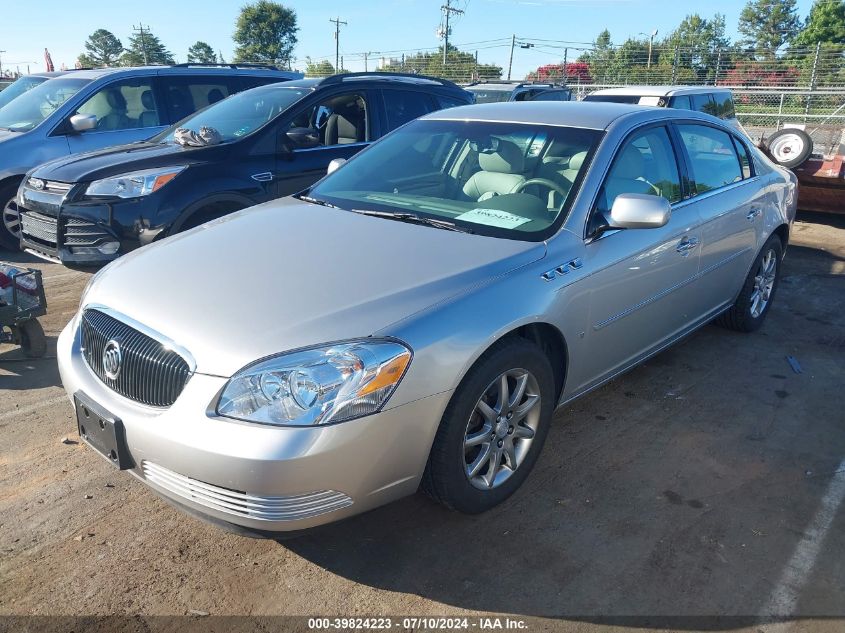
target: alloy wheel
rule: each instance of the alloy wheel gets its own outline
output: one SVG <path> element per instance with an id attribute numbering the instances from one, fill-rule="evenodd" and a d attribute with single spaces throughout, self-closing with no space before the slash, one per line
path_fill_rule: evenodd
<path id="1" fill-rule="evenodd" d="M 511 369 L 492 381 L 477 402 L 468 422 L 464 437 L 464 463 L 465 473 L 472 486 L 486 491 L 498 487 L 512 476 L 528 454 L 539 424 L 541 409 L 541 397 L 537 379 L 529 372 L 523 369 Z"/>
<path id="2" fill-rule="evenodd" d="M 765 254 L 761 260 L 759 267 L 754 279 L 754 286 L 750 297 L 751 301 L 750 310 L 752 317 L 759 318 L 765 310 L 769 302 L 774 287 L 777 271 L 777 258 L 774 250 L 769 249 Z"/>
<path id="3" fill-rule="evenodd" d="M 18 207 L 14 198 L 8 201 L 2 211 L 2 220 L 5 228 L 15 239 L 19 239 L 21 236 L 20 215 Z"/>

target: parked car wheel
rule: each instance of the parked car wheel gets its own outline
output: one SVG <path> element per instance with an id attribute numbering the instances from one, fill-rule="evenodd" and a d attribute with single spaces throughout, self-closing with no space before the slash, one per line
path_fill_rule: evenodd
<path id="1" fill-rule="evenodd" d="M 772 156 L 780 165 L 792 169 L 801 165 L 811 156 L 813 149 L 813 141 L 807 133 L 800 129 L 786 128 L 773 133 L 766 142 L 769 151 Z"/>
<path id="2" fill-rule="evenodd" d="M 544 352 L 533 343 L 520 338 L 511 338 L 498 344 L 470 371 L 456 391 L 441 421 L 423 478 L 422 489 L 433 498 L 454 510 L 474 514 L 488 510 L 508 498 L 525 480 L 537 459 L 547 435 L 555 403 L 555 384 L 552 368 Z"/>
<path id="3" fill-rule="evenodd" d="M 20 249 L 20 217 L 15 199 L 17 192 L 17 185 L 13 185 L 0 189 L 0 210 L 2 210 L 2 221 L 0 221 L 0 246 L 10 250 L 17 251 Z"/>
<path id="4" fill-rule="evenodd" d="M 717 323 L 727 328 L 743 332 L 753 332 L 761 326 L 769 310 L 775 295 L 780 277 L 780 267 L 783 251 L 780 239 L 773 235 L 769 239 L 759 253 L 736 301 L 730 309 L 718 317 Z"/>
<path id="5" fill-rule="evenodd" d="M 21 346 L 26 356 L 30 358 L 40 358 L 45 355 L 47 348 L 46 338 L 43 329 L 38 320 L 33 318 L 22 322 L 18 326 Z"/>

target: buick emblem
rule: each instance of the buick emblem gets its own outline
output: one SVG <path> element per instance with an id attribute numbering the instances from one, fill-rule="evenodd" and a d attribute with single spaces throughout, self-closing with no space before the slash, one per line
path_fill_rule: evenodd
<path id="1" fill-rule="evenodd" d="M 43 190 L 45 187 L 45 183 L 43 180 L 36 178 L 32 178 L 28 181 L 31 187 L 37 190 Z"/>
<path id="2" fill-rule="evenodd" d="M 122 354 L 118 340 L 112 339 L 106 343 L 103 352 L 103 369 L 106 377 L 112 380 L 116 380 L 120 372 L 122 364 Z"/>

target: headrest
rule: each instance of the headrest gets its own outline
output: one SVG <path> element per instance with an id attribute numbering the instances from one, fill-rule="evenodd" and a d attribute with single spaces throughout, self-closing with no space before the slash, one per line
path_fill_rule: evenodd
<path id="1" fill-rule="evenodd" d="M 583 151 L 575 154 L 569 159 L 568 169 L 576 171 L 580 170 L 585 160 L 587 155 L 587 151 Z"/>
<path id="2" fill-rule="evenodd" d="M 112 109 L 119 110 L 124 110 L 128 107 L 126 101 L 121 92 L 115 89 L 106 91 L 106 97 L 108 104 Z"/>
<path id="3" fill-rule="evenodd" d="M 145 110 L 155 110 L 155 105 L 152 90 L 146 90 L 141 93 L 141 102 Z"/>
<path id="4" fill-rule="evenodd" d="M 643 176 L 644 168 L 644 160 L 639 149 L 632 145 L 629 145 L 620 157 L 613 169 L 613 176 L 616 178 L 622 178 L 634 180 Z"/>
<path id="5" fill-rule="evenodd" d="M 478 155 L 479 165 L 483 171 L 501 173 L 518 174 L 524 172 L 524 157 L 522 152 L 516 144 L 509 141 L 499 140 L 497 149 L 494 151 L 485 151 Z"/>

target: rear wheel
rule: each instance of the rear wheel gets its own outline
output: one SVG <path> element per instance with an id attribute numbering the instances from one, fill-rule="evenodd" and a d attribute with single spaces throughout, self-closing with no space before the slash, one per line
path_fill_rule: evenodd
<path id="1" fill-rule="evenodd" d="M 2 212 L 2 221 L 0 221 L 0 246 L 9 250 L 18 251 L 20 248 L 20 216 L 18 207 L 16 202 L 17 186 L 13 185 L 0 189 L 0 212 Z"/>
<path id="2" fill-rule="evenodd" d="M 717 318 L 716 322 L 724 327 L 743 332 L 753 332 L 761 326 L 769 310 L 779 283 L 783 249 L 779 238 L 773 234 L 766 242 L 757 257 L 738 297 L 733 306 Z"/>
<path id="3" fill-rule="evenodd" d="M 493 348 L 472 368 L 455 393 L 443 417 L 432 447 L 422 484 L 423 490 L 436 500 L 453 509 L 467 513 L 480 513 L 497 505 L 512 495 L 528 476 L 538 457 L 547 434 L 554 408 L 555 392 L 554 374 L 548 359 L 541 349 L 531 342 L 520 338 L 503 340 Z"/>

